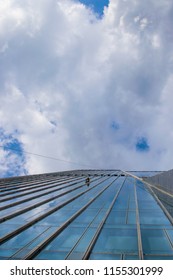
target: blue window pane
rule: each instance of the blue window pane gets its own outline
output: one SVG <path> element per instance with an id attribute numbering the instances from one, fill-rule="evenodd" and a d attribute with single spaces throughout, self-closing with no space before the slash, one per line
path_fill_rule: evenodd
<path id="1" fill-rule="evenodd" d="M 135 210 L 136 209 L 136 205 L 135 200 L 130 200 L 129 203 L 129 209 L 131 210 Z"/>
<path id="2" fill-rule="evenodd" d="M 128 214 L 127 224 L 136 224 L 136 212 L 134 211 L 129 211 Z"/>
<path id="3" fill-rule="evenodd" d="M 125 224 L 126 220 L 126 211 L 112 211 L 109 215 L 108 220 L 107 218 L 106 224 Z"/>
<path id="4" fill-rule="evenodd" d="M 55 231 L 56 228 L 50 227 L 52 228 L 50 228 L 39 235 L 30 242 L 23 247 L 22 249 L 18 250 L 17 251 L 12 257 L 12 259 L 21 259 L 25 257 L 29 252 L 29 251 L 37 246 L 41 242 Z"/>
<path id="5" fill-rule="evenodd" d="M 60 252 L 56 251 L 58 252 L 47 251 L 43 251 L 34 258 L 36 260 L 64 260 L 68 252 Z"/>
<path id="6" fill-rule="evenodd" d="M 101 253 L 104 252 L 116 253 L 125 252 L 137 252 L 138 248 L 137 239 L 137 233 L 135 229 L 112 229 L 106 228 L 102 230 L 102 231 L 98 238 L 98 239 L 93 249 L 93 252 Z"/>
<path id="7" fill-rule="evenodd" d="M 156 225 L 158 224 L 154 225 L 156 224 L 142 224 L 140 225 L 141 229 L 162 229 L 166 226 L 160 225 Z M 168 229 L 172 229 L 172 226 L 170 225 L 166 225 L 167 230 Z"/>
<path id="8" fill-rule="evenodd" d="M 31 249 L 30 250 L 37 246 L 37 245 L 49 236 L 54 232 L 55 232 L 56 228 L 54 227 L 52 227 L 50 228 L 44 232 L 40 235 L 27 245 L 27 249 Z"/>
<path id="9" fill-rule="evenodd" d="M 173 245 L 173 229 L 171 230 L 166 230 L 167 233 Z"/>
<path id="10" fill-rule="evenodd" d="M 81 236 L 83 234 L 84 230 L 83 228 L 75 227 L 77 228 L 68 227 L 48 245 L 45 249 L 46 250 L 50 250 L 57 251 L 62 250 L 60 251 L 65 251 L 69 250 L 74 246 Z"/>
<path id="11" fill-rule="evenodd" d="M 136 224 L 127 224 L 129 225 L 125 224 L 120 224 L 122 225 L 118 224 L 113 225 L 111 224 L 112 225 L 106 224 L 104 226 L 105 230 L 106 228 L 109 229 L 116 229 L 114 230 L 121 229 L 125 229 L 126 231 L 127 227 L 129 229 L 133 229 L 133 230 L 137 228 Z"/>
<path id="12" fill-rule="evenodd" d="M 126 210 L 128 207 L 128 201 L 124 199 L 124 200 L 117 199 L 113 207 L 113 210 Z"/>
<path id="13" fill-rule="evenodd" d="M 75 251 L 80 251 L 78 252 L 86 250 L 90 243 L 96 232 L 96 228 L 89 228 L 85 233 L 81 240 L 80 241 L 75 248 Z"/>
<path id="14" fill-rule="evenodd" d="M 99 212 L 94 209 L 89 209 L 87 210 L 86 210 L 80 215 L 75 219 L 73 223 L 78 224 L 82 224 L 80 223 L 84 224 L 87 224 L 91 222 L 97 214 Z"/>
<path id="15" fill-rule="evenodd" d="M 13 260 L 19 259 L 20 260 L 24 258 L 30 251 L 29 249 L 24 249 L 22 250 L 18 250 L 16 254 L 16 251 L 15 254 L 11 255 L 10 259 Z"/>
<path id="16" fill-rule="evenodd" d="M 139 256 L 137 255 L 124 255 L 123 259 L 126 260 L 139 260 Z"/>
<path id="17" fill-rule="evenodd" d="M 75 210 L 68 210 L 60 209 L 60 210 L 50 215 L 39 222 L 39 223 L 37 224 L 42 225 L 57 226 L 60 225 L 71 217 L 75 212 Z"/>
<path id="18" fill-rule="evenodd" d="M 47 227 L 33 226 L 28 229 L 15 236 L 8 241 L 7 241 L 0 246 L 0 248 L 11 249 L 9 248 L 14 248 L 18 249 L 24 246 L 30 242 L 39 235 L 43 233 L 46 229 L 47 231 Z"/>
<path id="19" fill-rule="evenodd" d="M 73 252 L 73 253 L 67 256 L 66 259 L 69 260 L 81 260 L 83 256 L 83 252 Z"/>
<path id="20" fill-rule="evenodd" d="M 160 256 L 156 255 L 155 256 L 151 255 L 146 255 L 145 257 L 144 255 L 144 260 L 173 260 L 173 254 L 172 256 L 158 255 Z"/>
<path id="21" fill-rule="evenodd" d="M 107 211 L 106 209 L 102 209 L 96 217 L 92 223 L 92 226 L 98 226 L 99 222 L 100 224 L 105 215 Z"/>
<path id="22" fill-rule="evenodd" d="M 143 210 L 147 209 L 146 210 L 152 209 L 155 210 L 160 211 L 160 208 L 158 204 L 154 201 L 148 201 L 150 202 L 146 201 L 141 201 L 140 199 L 139 203 L 139 207 L 138 205 L 139 209 Z"/>
<path id="23" fill-rule="evenodd" d="M 14 249 L 10 249 L 6 250 L 4 249 L 0 249 L 0 260 L 2 256 L 3 257 L 7 257 L 8 258 L 15 253 L 16 250 Z"/>
<path id="24" fill-rule="evenodd" d="M 5 235 L 15 229 L 16 229 L 16 224 L 8 224 L 8 227 L 6 223 L 2 223 L 4 224 L 1 224 L 0 229 L 0 237 L 4 236 Z"/>
<path id="25" fill-rule="evenodd" d="M 89 258 L 91 260 L 121 260 L 121 255 L 115 254 L 102 254 L 92 253 Z"/>
<path id="26" fill-rule="evenodd" d="M 97 228 L 88 228 L 88 229 L 84 234 L 77 244 L 76 245 L 71 253 L 69 254 L 68 259 L 81 259 L 83 255 L 82 253 L 84 253 L 87 249 L 96 232 Z"/>
<path id="27" fill-rule="evenodd" d="M 159 229 L 153 230 L 155 229 L 143 229 L 141 230 L 142 242 L 143 250 L 144 254 L 160 254 L 173 253 L 173 250 L 168 239 L 165 234 L 163 230 Z"/>
<path id="28" fill-rule="evenodd" d="M 152 214 L 151 211 L 145 210 L 141 210 L 140 212 L 139 210 L 140 218 L 140 223 L 143 224 L 153 224 L 157 225 L 155 224 L 169 225 L 170 223 L 169 221 L 163 213 L 164 212 L 160 212 L 152 210 Z"/>

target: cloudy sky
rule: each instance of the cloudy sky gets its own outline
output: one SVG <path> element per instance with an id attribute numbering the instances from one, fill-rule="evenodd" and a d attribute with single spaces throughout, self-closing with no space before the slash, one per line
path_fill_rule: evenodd
<path id="1" fill-rule="evenodd" d="M 167 0 L 109 0 L 5 0 L 0 0 L 0 177 L 18 175 L 51 172 L 62 170 L 90 168 L 110 168 L 126 170 L 167 170 L 173 168 L 173 13 L 173 0 Z"/>

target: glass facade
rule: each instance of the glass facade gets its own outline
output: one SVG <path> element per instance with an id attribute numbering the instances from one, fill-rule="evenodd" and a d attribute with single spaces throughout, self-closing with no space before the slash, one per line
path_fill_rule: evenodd
<path id="1" fill-rule="evenodd" d="M 149 186 L 142 178 L 154 175 L 158 172 L 123 172 L 119 170 L 76 170 L 38 175 L 0 179 L 0 259 L 18 260 L 22 259 L 53 260 L 80 260 L 84 259 L 93 260 L 135 260 L 141 259 L 145 260 L 162 259 L 173 259 L 173 225 L 171 217 L 156 195 Z"/>
<path id="2" fill-rule="evenodd" d="M 173 217 L 173 186 L 172 188 L 173 182 L 173 170 L 169 170 L 169 171 L 160 172 L 159 174 L 156 174 L 150 177 L 146 178 L 145 177 L 146 182 L 150 183 L 153 191 L 162 203 L 172 217 Z"/>

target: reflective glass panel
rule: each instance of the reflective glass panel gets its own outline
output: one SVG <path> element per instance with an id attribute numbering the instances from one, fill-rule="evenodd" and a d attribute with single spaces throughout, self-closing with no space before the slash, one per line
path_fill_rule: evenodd
<path id="1" fill-rule="evenodd" d="M 166 230 L 167 233 L 173 245 L 173 229 L 171 230 Z"/>
<path id="2" fill-rule="evenodd" d="M 102 254 L 92 253 L 89 258 L 91 260 L 121 260 L 121 255 L 111 254 Z"/>
<path id="3" fill-rule="evenodd" d="M 51 250 L 56 251 L 54 250 L 61 251 L 65 251 L 69 250 L 74 246 L 81 236 L 83 234 L 84 230 L 83 228 L 77 228 L 68 227 L 53 240 L 45 249 L 46 250 Z"/>
<path id="4" fill-rule="evenodd" d="M 139 256 L 137 255 L 124 255 L 123 258 L 125 260 L 139 260 Z"/>
<path id="5" fill-rule="evenodd" d="M 173 254 L 172 256 L 158 255 L 160 256 L 156 255 L 154 256 L 150 255 L 146 255 L 145 257 L 144 255 L 144 260 L 173 260 Z"/>
<path id="6" fill-rule="evenodd" d="M 104 252 L 118 253 L 119 252 L 137 252 L 138 248 L 137 237 L 137 233 L 135 229 L 114 229 L 104 228 L 101 232 L 95 245 L 93 249 L 93 252 L 101 253 Z"/>
<path id="7" fill-rule="evenodd" d="M 144 254 L 151 254 L 158 253 L 156 254 L 162 253 L 160 254 L 167 253 L 173 253 L 173 250 L 168 239 L 165 234 L 163 230 L 159 229 L 153 230 L 155 229 L 141 229 L 142 241 L 142 243 Z"/>
<path id="8" fill-rule="evenodd" d="M 148 210 L 144 210 L 139 212 L 140 218 L 140 223 L 143 224 L 152 224 L 157 225 L 155 224 L 169 225 L 170 223 L 169 221 L 163 213 L 164 212 L 160 212 L 160 213 L 157 211 L 152 210 L 152 212 Z"/>
<path id="9" fill-rule="evenodd" d="M 125 224 L 126 220 L 126 211 L 111 211 L 111 212 L 108 217 L 106 221 L 106 224 Z"/>
<path id="10" fill-rule="evenodd" d="M 37 255 L 34 259 L 37 260 L 64 260 L 68 252 L 58 252 L 60 251 L 55 252 L 51 251 L 43 251 Z"/>

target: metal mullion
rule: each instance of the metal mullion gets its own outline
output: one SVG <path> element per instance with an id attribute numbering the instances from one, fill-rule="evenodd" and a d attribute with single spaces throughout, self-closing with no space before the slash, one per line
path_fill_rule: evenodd
<path id="1" fill-rule="evenodd" d="M 173 243 L 166 230 L 167 229 L 163 229 L 167 239 L 168 239 L 169 242 L 173 250 Z"/>
<path id="2" fill-rule="evenodd" d="M 126 208 L 126 213 L 125 224 L 127 224 L 129 211 L 130 199 L 130 195 L 129 193 L 128 203 L 127 210 Z"/>
<path id="3" fill-rule="evenodd" d="M 84 260 L 88 259 L 89 256 L 95 244 L 96 240 L 97 240 L 100 233 L 110 213 L 120 192 L 125 182 L 126 178 L 125 178 L 116 194 L 112 202 L 105 215 L 105 216 L 102 221 L 98 227 L 96 232 L 87 249 L 83 254 L 83 255 L 82 259 Z M 119 178 L 119 177 L 120 176 L 116 177 Z"/>
<path id="4" fill-rule="evenodd" d="M 143 260 L 144 259 L 143 256 L 142 241 L 141 235 L 140 222 L 139 214 L 138 201 L 137 197 L 136 184 L 136 180 L 135 178 L 134 187 L 135 200 L 136 208 L 136 222 L 137 228 L 138 244 L 138 249 L 139 259 Z"/>
<path id="5" fill-rule="evenodd" d="M 26 259 L 31 259 L 36 255 L 52 241 L 76 218 L 92 203 L 113 183 L 117 178 L 113 180 L 113 182 L 112 182 L 104 188 L 93 198 L 79 210 L 74 214 L 59 228 L 56 231 L 43 241 L 26 255 L 23 259 L 28 260 Z M 104 179 L 103 181 L 105 181 Z"/>
<path id="6" fill-rule="evenodd" d="M 1 238 L 0 239 L 0 244 L 3 243 L 19 233 L 24 230 L 28 228 L 34 224 L 48 216 L 65 206 L 70 203 L 76 199 L 80 197 L 84 194 L 88 192 L 96 187 L 101 183 L 102 183 L 107 180 L 107 178 L 103 180 L 95 185 L 91 188 L 87 188 L 87 190 L 83 191 L 75 196 L 74 196 L 66 201 L 57 206 L 52 209 L 51 209 L 45 213 L 44 213 L 38 217 L 24 225 L 10 233 Z M 22 213 L 21 214 L 27 211 L 26 209 L 26 211 L 22 211 Z M 33 205 L 32 209 L 35 208 Z M 0 222 L 4 222 L 2 221 L 4 220 L 0 221 Z M 98 177 L 96 180 L 99 179 Z M 42 203 L 39 204 L 42 205 Z"/>

